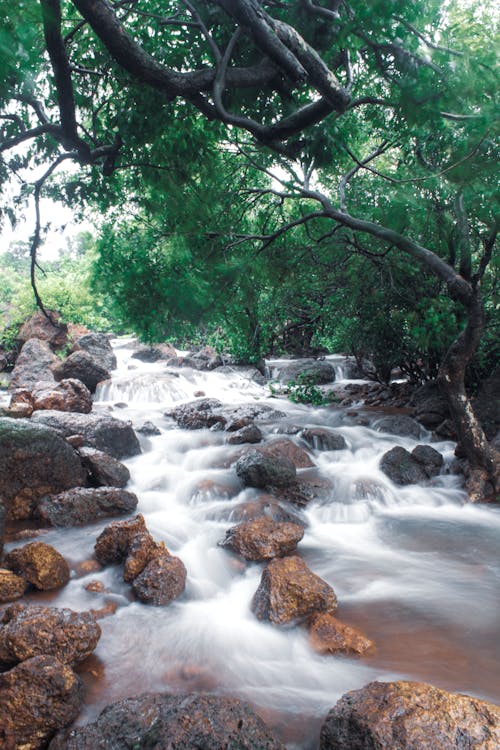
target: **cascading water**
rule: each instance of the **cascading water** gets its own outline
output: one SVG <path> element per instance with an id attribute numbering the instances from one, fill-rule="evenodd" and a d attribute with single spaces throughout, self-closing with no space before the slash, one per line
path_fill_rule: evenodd
<path id="1" fill-rule="evenodd" d="M 286 417 L 263 426 L 266 438 L 292 425 L 333 427 L 347 440 L 345 451 L 310 451 L 319 473 L 330 480 L 334 490 L 321 501 L 312 501 L 300 514 L 307 527 L 298 551 L 311 569 L 333 586 L 340 602 L 338 618 L 361 628 L 377 644 L 375 655 L 362 659 L 319 656 L 310 649 L 305 630 L 279 628 L 257 621 L 249 607 L 263 568 L 260 564 L 245 564 L 217 545 L 233 522 L 234 508 L 257 495 L 257 490 L 242 490 L 231 465 L 242 446 L 227 446 L 224 432 L 181 430 L 163 412 L 200 392 L 230 404 L 269 398 L 269 390 L 237 372 L 209 373 L 167 369 L 163 363 L 145 364 L 130 359 L 131 348 L 117 348 L 120 364 L 112 382 L 99 388 L 94 410 L 112 410 L 115 416 L 131 420 L 136 428 L 150 420 L 162 430 L 160 435 L 141 438 L 143 453 L 127 462 L 132 478 L 128 488 L 137 493 L 141 512 L 151 533 L 183 561 L 189 574 L 184 595 L 166 608 L 149 607 L 134 601 L 116 566 L 92 573 L 81 563 L 92 556 L 93 545 L 105 522 L 81 529 L 50 530 L 43 538 L 64 553 L 75 571 L 69 585 L 52 597 L 52 604 L 80 609 L 116 607 L 115 614 L 100 620 L 103 636 L 84 676 L 87 686 L 86 707 L 79 720 L 87 723 L 109 702 L 146 691 L 193 690 L 224 692 L 249 700 L 290 749 L 315 749 L 320 723 L 340 696 L 375 679 L 413 678 L 499 702 L 500 620 L 500 509 L 466 505 L 457 477 L 444 473 L 425 486 L 396 487 L 379 469 L 381 454 L 398 444 L 412 450 L 417 440 L 381 433 L 359 423 L 343 409 L 305 407 L 274 399 L 267 403 L 286 412 Z M 454 447 L 450 441 L 432 444 L 450 462 Z M 105 593 L 93 593 L 84 587 L 96 579 L 104 585 Z"/>

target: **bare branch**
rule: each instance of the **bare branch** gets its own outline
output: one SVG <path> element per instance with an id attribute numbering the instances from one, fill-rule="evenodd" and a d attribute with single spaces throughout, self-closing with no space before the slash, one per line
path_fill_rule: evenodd
<path id="1" fill-rule="evenodd" d="M 352 178 L 360 169 L 365 168 L 367 164 L 388 150 L 389 146 L 388 142 L 383 142 L 378 148 L 362 161 L 357 163 L 342 179 L 339 185 L 339 198 L 340 196 L 339 204 L 341 210 L 347 212 L 345 197 L 345 190 L 348 183 Z"/>

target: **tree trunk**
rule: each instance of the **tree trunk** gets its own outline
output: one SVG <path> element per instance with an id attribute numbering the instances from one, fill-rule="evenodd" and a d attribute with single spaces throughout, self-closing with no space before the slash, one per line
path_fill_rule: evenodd
<path id="1" fill-rule="evenodd" d="M 439 369 L 438 382 L 442 391 L 448 402 L 451 416 L 457 431 L 459 443 L 469 463 L 469 475 L 467 479 L 466 486 L 472 501 L 491 500 L 500 492 L 500 454 L 489 442 L 475 414 L 465 388 L 465 372 L 475 353 L 479 344 L 484 325 L 484 312 L 479 290 L 475 290 L 470 304 L 467 308 L 468 312 L 467 325 L 451 345 L 447 352 Z"/>

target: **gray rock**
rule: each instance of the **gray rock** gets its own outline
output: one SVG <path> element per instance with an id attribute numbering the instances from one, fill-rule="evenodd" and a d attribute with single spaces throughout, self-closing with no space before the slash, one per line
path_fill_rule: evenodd
<path id="1" fill-rule="evenodd" d="M 442 394 L 436 381 L 431 381 L 426 383 L 416 390 L 412 396 L 410 402 L 415 408 L 416 419 L 429 430 L 434 430 L 445 421 L 449 418 L 449 408 L 446 400 Z"/>
<path id="2" fill-rule="evenodd" d="M 67 359 L 53 366 L 52 371 L 55 378 L 58 381 L 69 378 L 74 378 L 79 380 L 84 383 L 91 392 L 94 393 L 98 384 L 110 378 L 110 373 L 92 356 L 87 351 L 74 351 Z"/>
<path id="3" fill-rule="evenodd" d="M 423 466 L 423 468 L 429 478 L 438 475 L 443 465 L 443 456 L 436 450 L 429 445 L 417 445 L 410 454 Z"/>
<path id="4" fill-rule="evenodd" d="M 115 369 L 117 365 L 117 361 L 108 337 L 104 334 L 91 332 L 78 338 L 75 344 L 75 350 L 79 349 L 87 352 L 106 370 L 111 370 Z"/>
<path id="5" fill-rule="evenodd" d="M 59 361 L 47 342 L 34 338 L 28 340 L 23 346 L 17 358 L 15 367 L 12 372 L 9 384 L 9 390 L 13 390 L 19 388 L 26 388 L 30 390 L 39 382 L 48 383 L 54 383 L 54 376 L 52 372 L 51 367 Z"/>
<path id="6" fill-rule="evenodd" d="M 83 466 L 90 472 L 91 484 L 99 487 L 103 486 L 124 488 L 130 479 L 130 473 L 127 467 L 115 458 L 103 452 L 92 448 L 82 447 L 78 452 L 82 459 Z"/>
<path id="7" fill-rule="evenodd" d="M 421 427 L 415 420 L 408 416 L 404 415 L 392 415 L 381 418 L 374 423 L 374 429 L 380 432 L 403 436 L 418 438 L 421 433 Z"/>
<path id="8" fill-rule="evenodd" d="M 93 447 L 118 459 L 129 457 L 141 453 L 139 441 L 130 423 L 122 421 L 110 416 L 93 413 L 87 414 L 66 413 L 50 410 L 34 412 L 30 423 L 45 425 L 53 428 L 65 437 L 76 435 L 82 435 L 84 446 Z"/>
<path id="9" fill-rule="evenodd" d="M 252 424 L 243 427 L 230 435 L 227 440 L 228 444 L 259 443 L 263 438 L 261 430 L 256 425 Z"/>
<path id="10" fill-rule="evenodd" d="M 325 451 L 342 450 L 347 449 L 347 444 L 343 436 L 335 432 L 325 428 L 307 428 L 302 430 L 300 435 L 303 440 L 312 448 Z"/>
<path id="11" fill-rule="evenodd" d="M 37 503 L 36 514 L 42 521 L 52 526 L 65 527 L 86 525 L 102 518 L 114 516 L 132 512 L 136 508 L 138 501 L 137 497 L 134 493 L 112 487 L 100 487 L 98 488 L 77 488 L 55 495 L 51 495 L 41 498 Z"/>
<path id="12" fill-rule="evenodd" d="M 159 606 L 165 606 L 183 593 L 185 586 L 187 573 L 185 567 L 180 559 L 169 554 L 166 549 L 152 559 L 132 582 L 132 587 L 137 597 L 144 603 Z"/>
<path id="13" fill-rule="evenodd" d="M 150 421 L 146 421 L 143 425 L 135 430 L 144 435 L 155 436 L 161 434 L 161 430 L 153 423 Z"/>
<path id="14" fill-rule="evenodd" d="M 280 382 L 285 383 L 292 381 L 296 382 L 301 379 L 305 379 L 309 382 L 317 385 L 330 383 L 335 380 L 335 368 L 329 362 L 318 360 L 309 360 L 303 359 L 288 365 L 279 372 L 278 378 Z"/>
<path id="15" fill-rule="evenodd" d="M 401 446 L 397 446 L 384 454 L 381 460 L 380 467 L 383 472 L 396 484 L 401 485 L 406 485 L 424 483 L 428 480 L 428 476 L 422 464 L 409 452 Z"/>
<path id="16" fill-rule="evenodd" d="M 236 473 L 245 486 L 261 488 L 276 487 L 285 488 L 296 484 L 296 469 L 294 464 L 290 459 L 283 457 L 275 457 L 271 455 L 265 455 L 255 450 L 243 454 L 236 464 Z"/>

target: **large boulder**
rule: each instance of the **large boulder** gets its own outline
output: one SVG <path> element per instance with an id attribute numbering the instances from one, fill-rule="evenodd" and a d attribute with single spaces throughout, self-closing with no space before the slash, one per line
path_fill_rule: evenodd
<path id="1" fill-rule="evenodd" d="M 281 383 L 288 383 L 293 380 L 295 383 L 306 382 L 317 385 L 330 383 L 335 380 L 335 367 L 326 361 L 304 359 L 292 363 L 283 368 L 279 373 L 278 378 Z"/>
<path id="2" fill-rule="evenodd" d="M 426 474 L 430 478 L 439 474 L 444 462 L 442 454 L 440 453 L 429 445 L 418 445 L 412 450 L 411 454 L 422 466 Z"/>
<path id="3" fill-rule="evenodd" d="M 56 365 L 59 361 L 47 342 L 34 338 L 28 340 L 23 346 L 17 358 L 9 383 L 9 390 L 14 390 L 18 388 L 25 388 L 31 390 L 38 382 L 50 383 L 54 383 L 54 377 L 51 368 Z"/>
<path id="4" fill-rule="evenodd" d="M 205 750 L 285 750 L 284 746 L 275 739 L 262 721 L 247 704 L 237 699 L 212 695 L 186 694 L 175 695 L 163 694 L 147 694 L 134 698 L 130 698 L 106 707 L 94 723 L 59 733 L 50 744 L 49 750 L 117 750 L 121 748 L 171 748 L 177 750 L 193 750 L 197 748 Z"/>
<path id="5" fill-rule="evenodd" d="M 207 371 L 212 370 L 223 365 L 222 359 L 213 348 L 209 346 L 205 346 L 205 347 L 196 352 L 191 352 L 181 359 L 182 367 L 190 367 L 194 369 Z"/>
<path id="6" fill-rule="evenodd" d="M 312 615 L 308 623 L 309 642 L 312 648 L 320 654 L 329 654 L 333 655 L 342 654 L 352 656 L 360 656 L 373 649 L 374 645 L 363 633 L 356 628 L 340 621 L 331 614 L 326 612 L 320 612 Z"/>
<path id="7" fill-rule="evenodd" d="M 228 531 L 224 540 L 220 542 L 220 546 L 231 550 L 241 555 L 247 560 L 256 561 L 263 561 L 291 554 L 295 550 L 298 543 L 304 535 L 303 527 L 294 523 L 286 522 L 276 522 L 270 518 L 262 517 L 239 524 Z"/>
<path id="8" fill-rule="evenodd" d="M 421 433 L 421 426 L 413 419 L 406 415 L 389 415 L 377 420 L 374 424 L 374 429 L 380 432 L 394 434 L 394 435 L 418 438 Z"/>
<path id="9" fill-rule="evenodd" d="M 123 489 L 103 486 L 98 488 L 75 488 L 56 495 L 45 496 L 37 502 L 36 514 L 45 524 L 60 527 L 82 526 L 102 518 L 129 513 L 136 509 L 138 501 L 137 496 L 133 493 Z"/>
<path id="10" fill-rule="evenodd" d="M 24 519 L 30 517 L 37 499 L 49 493 L 56 493 L 69 488 L 83 484 L 85 480 L 85 472 L 78 454 L 63 438 L 58 432 L 49 427 L 32 420 L 15 420 L 7 418 L 0 418 L 0 496 L 4 504 L 7 517 L 13 519 Z M 40 412 L 46 415 L 50 412 Z"/>
<path id="11" fill-rule="evenodd" d="M 84 383 L 91 392 L 94 393 L 99 383 L 110 379 L 110 372 L 105 368 L 91 355 L 87 351 L 80 350 L 72 353 L 63 361 L 56 364 L 51 368 L 55 379 L 59 381 L 70 378 L 74 378 L 79 380 Z"/>
<path id="12" fill-rule="evenodd" d="M 7 750 L 43 750 L 56 731 L 67 726 L 77 717 L 82 704 L 83 686 L 79 678 L 68 665 L 62 663 L 53 657 L 42 655 L 22 662 L 0 676 L 0 747 Z"/>
<path id="13" fill-rule="evenodd" d="M 41 311 L 37 311 L 28 319 L 22 325 L 17 335 L 17 340 L 23 344 L 31 339 L 37 339 L 48 343 L 53 350 L 61 349 L 67 344 L 68 332 L 68 326 L 61 322 L 61 318 L 60 314 L 54 311 L 49 311 L 50 317 L 50 321 Z"/>
<path id="14" fill-rule="evenodd" d="M 406 485 L 424 483 L 428 480 L 428 475 L 421 462 L 408 451 L 400 446 L 396 446 L 382 456 L 380 464 L 380 468 L 395 484 L 402 485 Z"/>
<path id="15" fill-rule="evenodd" d="M 75 612 L 69 609 L 61 609 L 39 606 L 25 606 L 18 604 L 8 608 L 0 621 L 0 663 L 12 665 L 40 655 L 51 655 L 64 664 L 74 665 L 88 657 L 95 650 L 101 634 L 101 630 L 93 614 L 89 612 Z"/>
<path id="16" fill-rule="evenodd" d="M 93 413 L 86 415 L 53 411 L 38 411 L 33 413 L 31 423 L 46 425 L 52 428 L 66 437 L 81 435 L 85 446 L 93 447 L 118 459 L 129 457 L 141 453 L 140 444 L 131 424 L 107 415 Z M 77 486 L 76 483 L 70 486 Z"/>
<path id="17" fill-rule="evenodd" d="M 343 450 L 347 448 L 347 443 L 342 435 L 330 429 L 318 427 L 306 428 L 300 432 L 300 437 L 312 448 L 317 450 L 326 451 Z"/>
<path id="18" fill-rule="evenodd" d="M 156 554 L 140 573 L 132 580 L 132 588 L 137 597 L 144 603 L 159 606 L 165 606 L 182 594 L 185 588 L 187 573 L 185 566 L 180 559 L 169 554 L 165 547 L 160 554 Z"/>
<path id="19" fill-rule="evenodd" d="M 309 455 L 304 449 L 298 446 L 291 440 L 287 438 L 279 438 L 256 448 L 257 451 L 266 456 L 288 460 L 292 462 L 297 469 L 304 468 L 312 468 L 314 464 Z"/>
<path id="20" fill-rule="evenodd" d="M 59 383 L 45 384 L 41 384 L 34 387 L 32 392 L 33 400 L 33 410 L 55 410 L 69 412 L 86 413 L 90 413 L 92 409 L 92 397 L 90 391 L 84 383 L 74 378 L 62 379 Z M 15 400 L 15 393 L 12 398 Z"/>
<path id="21" fill-rule="evenodd" d="M 89 472 L 91 485 L 99 486 L 118 487 L 120 488 L 125 487 L 130 478 L 130 471 L 125 465 L 113 457 L 101 451 L 91 448 L 85 447 L 81 447 L 78 451 L 84 466 Z"/>
<path id="22" fill-rule="evenodd" d="M 448 404 L 439 387 L 437 381 L 431 381 L 424 384 L 414 392 L 410 400 L 410 404 L 415 408 L 415 415 L 417 420 L 429 430 L 434 430 L 444 422 L 449 419 L 450 415 Z"/>
<path id="23" fill-rule="evenodd" d="M 463 695 L 453 694 L 423 683 L 401 681 L 388 683 L 372 682 L 363 688 L 345 694 L 327 716 L 321 731 L 320 750 L 416 750 L 497 750 L 500 746 L 500 708 L 492 704 Z"/>
<path id="24" fill-rule="evenodd" d="M 278 487 L 279 488 L 289 487 L 296 484 L 296 468 L 293 462 L 289 458 L 283 457 L 278 457 L 264 454 L 256 450 L 252 450 L 243 454 L 238 460 L 236 464 L 236 473 L 245 486 L 260 488 Z"/>
<path id="25" fill-rule="evenodd" d="M 68 583 L 70 575 L 68 564 L 62 555 L 53 547 L 43 542 L 31 542 L 22 547 L 11 550 L 5 557 L 4 566 L 22 577 L 39 590 L 47 591 L 60 588 Z"/>
<path id="26" fill-rule="evenodd" d="M 86 351 L 95 360 L 107 371 L 117 368 L 117 361 L 108 337 L 101 333 L 89 332 L 76 339 L 73 349 Z"/>
<path id="27" fill-rule="evenodd" d="M 277 558 L 268 563 L 262 574 L 261 581 L 252 601 L 252 610 L 259 620 L 267 620 L 277 625 L 293 623 L 302 620 L 315 612 L 327 612 L 334 613 L 337 608 L 337 599 L 334 591 L 330 585 L 312 572 L 301 558 L 294 556 L 293 557 Z"/>
<path id="28" fill-rule="evenodd" d="M 175 348 L 170 344 L 164 343 L 149 347 L 147 346 L 140 346 L 131 356 L 131 357 L 147 363 L 159 361 L 170 360 L 177 357 L 177 353 Z"/>
<path id="29" fill-rule="evenodd" d="M 219 400 L 211 398 L 202 398 L 195 401 L 180 405 L 176 407 L 165 415 L 171 417 L 182 427 L 186 429 L 199 429 L 203 428 L 224 429 L 230 432 L 235 432 L 251 424 L 255 421 L 271 421 L 285 416 L 283 412 L 278 411 L 265 404 L 253 404 L 223 405 Z"/>

